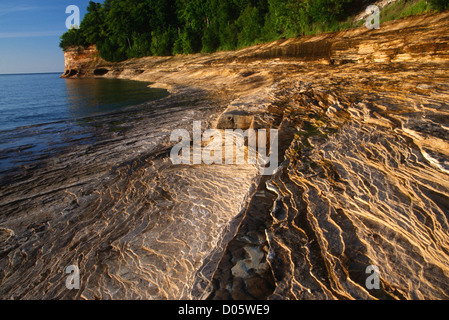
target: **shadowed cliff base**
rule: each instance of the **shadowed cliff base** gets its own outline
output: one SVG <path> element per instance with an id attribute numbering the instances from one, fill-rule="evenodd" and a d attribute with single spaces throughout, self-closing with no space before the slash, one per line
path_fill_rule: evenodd
<path id="1" fill-rule="evenodd" d="M 105 135 L 105 139 L 93 147 L 80 147 L 47 162 L 42 166 L 2 181 L 0 277 L 2 298 L 181 299 L 447 299 L 449 295 L 449 162 L 448 129 L 449 59 L 448 54 L 449 12 L 384 23 L 379 30 L 356 29 L 332 34 L 279 41 L 232 52 L 186 56 L 141 58 L 119 63 L 108 63 L 86 52 L 67 50 L 65 69 L 79 77 L 112 77 L 151 81 L 155 87 L 169 88 L 173 95 L 153 103 L 165 105 L 164 113 L 147 114 L 143 108 L 129 117 L 129 129 Z M 194 120 L 203 120 L 206 127 L 227 128 L 278 128 L 280 133 L 281 166 L 273 176 L 258 176 L 258 169 L 252 165 L 220 166 L 173 166 L 169 160 L 169 134 L 174 128 L 189 128 Z M 65 287 L 64 268 L 76 262 L 81 269 L 81 290 L 69 292 Z M 379 269 L 379 289 L 368 289 L 366 268 L 372 264 Z"/>

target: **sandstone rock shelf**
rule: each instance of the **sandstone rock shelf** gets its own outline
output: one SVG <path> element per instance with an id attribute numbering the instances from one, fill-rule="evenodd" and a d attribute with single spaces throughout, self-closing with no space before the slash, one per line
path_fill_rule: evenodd
<path id="1" fill-rule="evenodd" d="M 141 58 L 113 64 L 100 60 L 93 46 L 86 51 L 71 49 L 66 52 L 66 77 L 109 77 L 150 81 L 155 86 L 168 88 L 172 95 L 154 103 L 164 106 L 160 112 L 150 113 L 139 107 L 110 117 L 110 122 L 126 116 L 126 129 L 117 133 L 98 131 L 103 137 L 98 145 L 78 147 L 36 167 L 1 180 L 0 254 L 1 298 L 180 299 L 449 299 L 449 151 L 448 138 L 449 58 L 448 54 L 449 14 L 425 15 L 382 24 L 380 30 L 368 30 L 363 27 L 338 33 L 278 41 L 237 51 L 203 55 Z M 170 148 L 169 135 L 174 128 L 190 128 L 192 121 L 201 119 L 210 128 L 278 128 L 280 133 L 281 166 L 273 176 L 259 176 L 253 165 L 217 166 L 172 166 L 168 157 Z M 76 292 L 64 290 L 64 267 L 75 262 L 83 269 L 81 290 Z M 378 266 L 380 281 L 379 290 L 366 287 L 367 266 Z"/>

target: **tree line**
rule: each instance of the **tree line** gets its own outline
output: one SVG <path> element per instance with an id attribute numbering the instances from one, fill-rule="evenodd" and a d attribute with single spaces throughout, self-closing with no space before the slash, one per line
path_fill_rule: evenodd
<path id="1" fill-rule="evenodd" d="M 84 46 L 96 44 L 102 58 L 108 61 L 122 61 L 127 59 L 154 55 L 161 56 L 205 52 L 209 53 L 219 50 L 232 50 L 262 42 L 302 35 L 313 30 L 328 30 L 351 15 L 364 9 L 370 1 L 366 0 L 105 0 L 103 4 L 90 1 L 85 15 L 78 29 L 71 29 L 61 36 L 60 47 L 64 49 L 71 46 Z M 449 0 L 431 0 L 446 8 Z"/>

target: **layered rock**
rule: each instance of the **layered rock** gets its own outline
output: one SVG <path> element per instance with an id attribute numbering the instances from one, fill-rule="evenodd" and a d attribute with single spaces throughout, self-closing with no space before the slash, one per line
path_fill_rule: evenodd
<path id="1" fill-rule="evenodd" d="M 251 60 L 286 58 L 294 58 L 297 63 L 312 61 L 327 64 L 364 63 L 384 63 L 407 62 L 415 63 L 430 62 L 443 63 L 449 61 L 447 28 L 448 13 L 443 13 L 432 15 L 424 15 L 383 23 L 380 29 L 370 30 L 364 27 L 338 32 L 276 41 L 243 49 L 238 51 L 216 53 L 212 55 L 200 54 L 186 56 L 164 57 L 149 57 L 138 59 L 133 59 L 118 63 L 109 63 L 100 58 L 94 45 L 87 48 L 70 48 L 65 51 L 66 63 L 64 77 L 88 77 L 99 76 L 125 78 L 153 81 L 159 79 L 162 84 L 185 82 L 179 79 L 175 81 L 172 77 L 175 70 L 179 75 L 191 76 L 195 70 L 199 72 L 193 81 L 202 80 L 201 74 L 206 70 L 212 72 L 211 68 L 219 66 L 226 68 L 228 73 L 232 73 L 235 66 L 243 63 L 251 65 Z M 241 77 L 251 77 L 255 72 L 238 70 Z M 222 76 L 230 76 L 222 72 Z M 270 63 L 277 63 L 276 59 Z"/>
<path id="2" fill-rule="evenodd" d="M 148 81 L 171 90 L 172 96 L 161 101 L 159 113 L 141 109 L 109 116 L 111 123 L 124 116 L 129 124 L 119 135 L 99 131 L 103 139 L 94 146 L 81 146 L 36 168 L 2 181 L 0 278 L 3 298 L 93 298 L 321 299 L 447 299 L 449 295 L 449 153 L 448 138 L 449 58 L 447 54 L 449 27 L 447 13 L 421 16 L 383 24 L 379 30 L 356 29 L 337 33 L 278 41 L 233 52 L 169 57 L 151 57 L 110 64 L 98 58 L 93 47 L 85 51 L 67 51 L 66 76 L 123 78 Z M 241 128 L 279 128 L 280 167 L 273 176 L 257 176 L 254 166 L 173 166 L 169 160 L 169 132 L 199 119 L 219 130 Z M 81 292 L 69 292 L 64 289 L 63 267 L 75 261 L 83 271 Z M 375 266 L 379 276 L 379 288 L 368 286 L 371 266 Z"/>
<path id="3" fill-rule="evenodd" d="M 98 51 L 95 45 L 92 45 L 86 48 L 82 47 L 69 47 L 64 50 L 65 65 L 65 69 L 64 73 L 61 77 L 68 78 L 79 77 L 95 75 L 103 75 L 104 69 L 97 69 L 96 66 L 105 62 L 100 56 Z"/>
<path id="4" fill-rule="evenodd" d="M 443 94 L 445 86 L 437 86 L 445 82 L 441 67 L 420 66 L 420 72 L 434 75 L 431 82 L 436 86 L 423 92 L 420 86 L 426 76 L 417 76 L 412 81 L 400 71 L 372 86 L 369 80 L 380 79 L 382 71 L 374 68 L 367 74 L 357 68 L 350 68 L 336 77 L 341 80 L 346 79 L 344 87 L 334 82 L 320 81 L 296 84 L 293 95 L 286 95 L 290 101 L 287 111 L 299 131 L 287 154 L 289 162 L 267 185 L 276 193 L 277 199 L 271 211 L 272 223 L 266 232 L 269 249 L 267 259 L 273 271 L 276 287 L 270 298 L 319 299 L 365 299 L 370 298 L 393 299 L 447 299 L 449 295 L 447 254 L 449 249 L 448 218 L 449 190 L 447 134 L 447 104 Z M 370 266 L 377 266 L 380 277 L 380 287 L 376 289 L 367 287 Z"/>

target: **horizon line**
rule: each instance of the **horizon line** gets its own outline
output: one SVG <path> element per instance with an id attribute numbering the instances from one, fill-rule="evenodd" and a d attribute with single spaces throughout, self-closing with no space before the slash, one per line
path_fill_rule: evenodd
<path id="1" fill-rule="evenodd" d="M 31 72 L 19 73 L 0 73 L 0 77 L 2 75 L 28 75 L 45 74 L 55 74 L 59 73 L 63 74 L 65 72 L 63 71 L 60 72 L 56 71 L 51 71 L 49 72 Z"/>
<path id="2" fill-rule="evenodd" d="M 49 37 L 54 37 L 58 36 L 61 37 L 63 33 L 64 32 L 53 30 L 55 31 L 35 31 L 15 32 L 0 32 L 0 39 L 5 39 L 24 38 L 28 38 Z"/>

